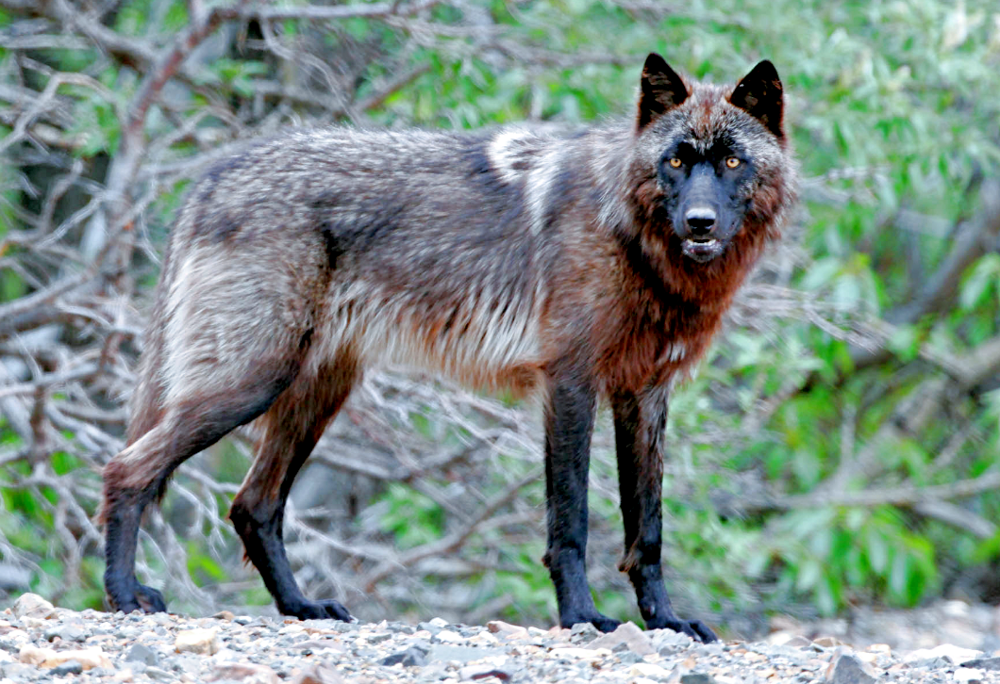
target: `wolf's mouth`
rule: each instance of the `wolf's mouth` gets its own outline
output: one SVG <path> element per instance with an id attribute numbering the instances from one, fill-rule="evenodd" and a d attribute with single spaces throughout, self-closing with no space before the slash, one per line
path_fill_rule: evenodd
<path id="1" fill-rule="evenodd" d="M 685 255 L 699 262 L 706 262 L 718 256 L 722 253 L 724 246 L 718 239 L 712 238 L 696 239 L 698 238 L 687 238 L 682 243 L 682 250 Z"/>

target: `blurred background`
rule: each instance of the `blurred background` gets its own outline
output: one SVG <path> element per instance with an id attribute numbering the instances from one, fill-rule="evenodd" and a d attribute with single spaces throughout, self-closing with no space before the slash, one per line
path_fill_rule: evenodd
<path id="1" fill-rule="evenodd" d="M 821 1 L 773 0 L 391 0 L 367 3 L 217 3 L 198 0 L 0 0 L 0 576 L 0 590 L 12 596 L 31 588 L 62 606 L 103 608 L 102 536 L 94 521 L 103 464 L 120 449 L 144 322 L 169 226 L 185 190 L 207 165 L 244 141 L 299 124 L 470 129 L 524 120 L 577 125 L 616 116 L 632 117 L 642 61 L 657 50 L 677 69 L 699 78 L 734 83 L 763 57 L 775 62 L 788 93 L 787 120 L 804 176 L 802 209 L 736 304 L 723 333 L 695 376 L 675 394 L 667 431 L 665 563 L 677 608 L 724 627 L 726 635 L 763 635 L 776 617 L 850 616 L 862 607 L 911 607 L 945 598 L 1000 603 L 1000 12 L 993 0 Z M 335 422 L 297 483 L 286 525 L 290 556 L 308 596 L 339 598 L 361 619 L 508 621 L 549 627 L 556 619 L 554 594 L 544 566 L 544 494 L 539 406 L 490 397 L 390 370 L 370 375 Z M 171 610 L 192 615 L 275 612 L 224 516 L 249 462 L 247 437 L 237 434 L 186 463 L 141 535 L 140 579 L 163 589 Z M 639 620 L 631 589 L 616 568 L 622 538 L 610 418 L 603 410 L 594 439 L 589 570 L 599 609 L 620 619 Z"/>

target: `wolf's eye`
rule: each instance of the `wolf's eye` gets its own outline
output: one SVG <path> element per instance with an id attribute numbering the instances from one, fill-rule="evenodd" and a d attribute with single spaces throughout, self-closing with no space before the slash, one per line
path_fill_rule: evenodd
<path id="1" fill-rule="evenodd" d="M 681 167 L 683 163 L 680 159 L 676 157 L 671 157 L 668 162 L 671 167 L 676 169 Z"/>
<path id="2" fill-rule="evenodd" d="M 740 166 L 742 162 L 740 159 L 734 156 L 730 156 L 725 159 L 726 166 L 730 169 L 734 169 Z"/>

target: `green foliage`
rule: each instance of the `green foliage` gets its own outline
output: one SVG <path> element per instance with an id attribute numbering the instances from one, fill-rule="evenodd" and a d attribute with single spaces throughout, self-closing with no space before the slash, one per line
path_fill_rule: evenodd
<path id="1" fill-rule="evenodd" d="M 384 532 L 393 534 L 399 547 L 406 549 L 436 540 L 443 534 L 445 517 L 443 509 L 430 498 L 401 483 L 391 483 L 384 497 L 389 509 L 381 519 L 381 526 Z"/>
<path id="2" fill-rule="evenodd" d="M 781 591 L 812 594 L 814 606 L 823 614 L 831 615 L 848 600 L 870 600 L 880 595 L 894 605 L 913 606 L 929 591 L 937 589 L 939 580 L 935 564 L 934 549 L 928 540 L 910 531 L 902 517 L 892 508 L 881 508 L 872 510 L 821 508 L 812 510 L 796 511 L 776 520 L 758 535 L 747 559 L 748 571 L 751 577 L 762 578 L 767 572 L 780 569 L 777 582 Z"/>

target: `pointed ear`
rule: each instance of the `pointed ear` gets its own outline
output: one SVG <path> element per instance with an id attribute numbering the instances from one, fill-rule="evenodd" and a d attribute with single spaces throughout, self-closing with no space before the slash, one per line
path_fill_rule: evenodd
<path id="1" fill-rule="evenodd" d="M 689 94 L 681 78 L 665 61 L 661 56 L 655 53 L 650 53 L 645 61 L 641 78 L 641 91 L 638 107 L 638 131 L 643 130 L 651 121 L 684 102 Z"/>
<path id="2" fill-rule="evenodd" d="M 782 126 L 783 108 L 783 87 L 774 65 L 767 59 L 757 64 L 754 69 L 739 82 L 729 99 L 730 103 L 744 110 L 761 122 L 778 138 L 785 137 Z"/>

